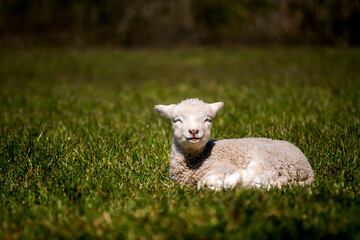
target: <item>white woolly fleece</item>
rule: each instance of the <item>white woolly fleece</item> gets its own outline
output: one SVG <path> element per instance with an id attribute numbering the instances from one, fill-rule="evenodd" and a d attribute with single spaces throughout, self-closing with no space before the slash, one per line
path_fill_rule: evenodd
<path id="1" fill-rule="evenodd" d="M 182 184 L 189 184 L 196 185 L 200 188 L 205 186 L 211 189 L 233 188 L 237 185 L 268 188 L 272 186 L 280 187 L 285 184 L 294 184 L 305 185 L 314 182 L 314 173 L 306 157 L 299 149 L 289 142 L 262 138 L 253 138 L 218 140 L 209 140 L 211 132 L 212 120 L 218 111 L 223 107 L 223 103 L 217 103 L 209 104 L 197 99 L 187 99 L 178 104 L 167 105 L 156 105 L 154 109 L 163 116 L 172 120 L 173 126 L 173 141 L 170 159 L 170 175 L 172 179 Z"/>

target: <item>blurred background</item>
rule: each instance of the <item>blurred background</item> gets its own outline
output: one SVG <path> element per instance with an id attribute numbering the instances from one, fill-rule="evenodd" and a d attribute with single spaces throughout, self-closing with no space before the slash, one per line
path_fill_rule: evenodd
<path id="1" fill-rule="evenodd" d="M 201 0 L 72 0 L 0 0 L 0 42 L 1 46 L 24 47 L 37 45 L 64 46 L 115 46 L 125 48 L 150 47 L 236 46 L 318 45 L 343 46 L 355 46 L 360 45 L 360 0 Z"/>

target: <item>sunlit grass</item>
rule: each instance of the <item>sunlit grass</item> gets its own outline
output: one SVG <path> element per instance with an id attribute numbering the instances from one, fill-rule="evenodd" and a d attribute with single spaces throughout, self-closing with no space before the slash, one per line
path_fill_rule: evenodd
<path id="1" fill-rule="evenodd" d="M 360 238 L 360 166 L 359 162 L 360 148 L 360 68 L 360 51 L 356 49 L 308 49 L 150 50 L 117 51 L 108 49 L 81 50 L 69 49 L 40 49 L 2 52 L 0 60 L 0 186 L 1 190 L 0 231 L 4 239 L 33 238 L 92 238 L 165 239 L 199 238 L 203 239 L 242 238 L 258 239 L 279 238 Z M 178 185 L 169 178 L 168 161 L 171 142 L 171 124 L 153 111 L 153 105 L 175 103 L 189 97 L 198 97 L 208 102 L 223 101 L 226 106 L 213 122 L 213 138 L 266 137 L 285 140 L 295 143 L 307 156 L 316 174 L 316 182 L 308 188 L 295 187 L 267 191 L 238 189 L 224 192 L 212 192 Z"/>

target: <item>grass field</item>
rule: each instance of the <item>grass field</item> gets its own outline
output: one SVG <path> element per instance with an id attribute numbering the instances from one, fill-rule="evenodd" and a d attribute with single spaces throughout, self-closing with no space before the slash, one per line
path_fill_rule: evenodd
<path id="1" fill-rule="evenodd" d="M 136 50 L 126 51 L 107 49 L 42 49 L 1 51 L 0 64 L 0 239 L 89 239 L 93 238 L 152 239 L 360 239 L 360 49 L 275 48 L 271 49 L 232 49 Z M 264 190 L 243 189 L 215 192 L 180 186 L 169 178 L 169 154 L 171 142 L 171 124 L 153 111 L 153 105 L 175 103 L 190 97 L 197 97 L 207 102 L 224 101 L 225 107 L 213 122 L 212 138 L 266 137 L 290 141 L 299 147 L 309 159 L 316 176 L 316 182 L 307 188 L 301 187 Z"/>

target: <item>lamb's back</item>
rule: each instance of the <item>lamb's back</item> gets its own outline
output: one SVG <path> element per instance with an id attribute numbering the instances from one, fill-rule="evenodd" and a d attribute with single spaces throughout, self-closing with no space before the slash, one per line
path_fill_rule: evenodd
<path id="1" fill-rule="evenodd" d="M 275 171 L 280 175 L 287 176 L 288 179 L 303 181 L 314 181 L 314 175 L 311 166 L 302 151 L 294 145 L 286 141 L 267 139 L 269 138 L 242 138 L 240 139 L 232 139 L 216 140 L 212 149 L 211 157 L 208 159 L 212 162 L 214 162 L 214 166 L 220 169 L 222 165 L 231 165 L 238 169 L 245 169 L 251 161 L 259 161 L 264 169 Z M 220 165 L 215 162 L 220 163 L 222 164 Z"/>

